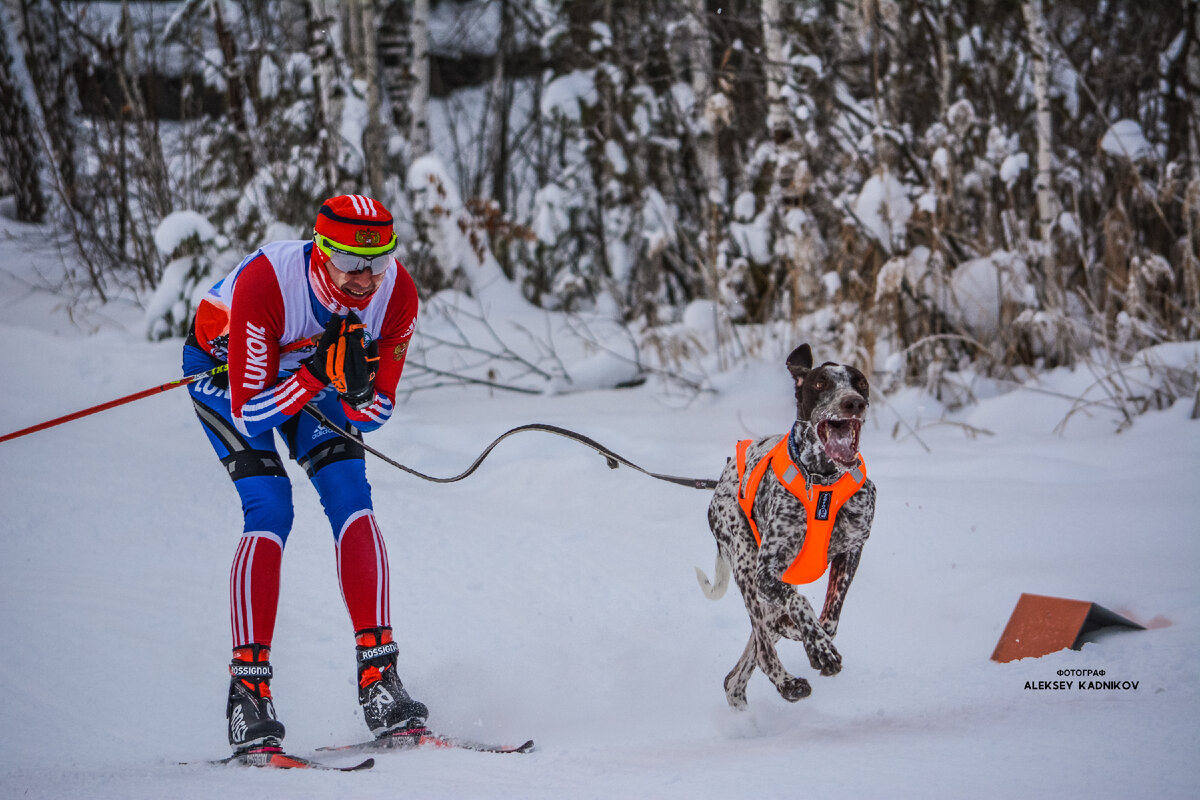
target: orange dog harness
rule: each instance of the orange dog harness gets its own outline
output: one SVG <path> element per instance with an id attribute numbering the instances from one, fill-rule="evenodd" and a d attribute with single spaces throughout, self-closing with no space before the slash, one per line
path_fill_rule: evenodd
<path id="1" fill-rule="evenodd" d="M 757 543 L 761 548 L 761 539 L 752 511 L 758 488 L 769 466 L 779 481 L 806 509 L 807 523 L 805 539 L 800 552 L 780 578 L 786 583 L 796 585 L 814 582 L 824 574 L 828 565 L 828 548 L 836 516 L 842 505 L 862 487 L 866 479 L 865 463 L 860 453 L 857 457 L 857 465 L 830 486 L 818 484 L 814 488 L 788 454 L 787 435 L 754 466 L 744 484 L 747 451 L 753 440 L 741 440 L 737 446 L 737 465 L 739 486 L 738 501 L 747 518 Z"/>

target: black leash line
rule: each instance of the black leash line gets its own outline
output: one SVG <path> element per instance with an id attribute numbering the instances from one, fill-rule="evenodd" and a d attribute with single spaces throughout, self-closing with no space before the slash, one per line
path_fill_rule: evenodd
<path id="1" fill-rule="evenodd" d="M 510 436 L 527 431 L 540 431 L 565 437 L 589 447 L 604 457 L 611 470 L 623 465 L 655 479 L 697 489 L 714 489 L 718 482 L 714 480 L 679 477 L 651 472 L 626 459 L 593 439 L 568 429 L 541 423 L 532 423 L 513 428 L 496 438 L 475 460 L 465 471 L 456 476 L 443 478 L 427 475 L 398 462 L 354 436 L 329 419 L 323 412 L 310 403 L 303 407 L 305 412 L 339 435 L 360 445 L 368 452 L 394 467 L 426 481 L 445 484 L 459 481 L 471 475 L 499 443 Z"/>

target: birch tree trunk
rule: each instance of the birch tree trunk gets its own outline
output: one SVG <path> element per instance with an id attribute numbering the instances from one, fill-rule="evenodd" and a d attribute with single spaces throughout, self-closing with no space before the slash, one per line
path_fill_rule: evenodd
<path id="1" fill-rule="evenodd" d="M 718 101 L 714 99 L 711 66 L 712 59 L 709 34 L 706 23 L 707 8 L 706 0 L 690 0 L 688 9 L 686 30 L 691 75 L 691 85 L 697 109 L 702 116 L 703 121 L 697 132 L 697 156 L 704 182 L 704 214 L 708 216 L 708 205 L 720 202 L 719 193 L 720 168 L 717 141 L 720 126 L 726 119 L 727 99 L 722 96 Z"/>
<path id="2" fill-rule="evenodd" d="M 381 100 L 379 63 L 377 47 L 377 24 L 374 0 L 361 0 L 361 30 L 364 73 L 366 84 L 367 122 L 364 130 L 362 143 L 365 159 L 365 172 L 372 196 L 378 197 L 382 196 L 384 185 L 384 167 L 386 155 L 385 139 L 386 135 L 381 118 Z"/>
<path id="3" fill-rule="evenodd" d="M 1047 290 L 1053 289 L 1055 306 L 1062 299 L 1060 282 L 1049 274 L 1050 258 L 1049 246 L 1051 229 L 1056 215 L 1056 200 L 1053 194 L 1052 179 L 1052 138 L 1051 115 L 1049 100 L 1049 77 L 1048 50 L 1042 0 L 1024 0 L 1022 7 L 1030 43 L 1036 107 L 1035 123 L 1037 144 L 1035 187 L 1038 213 L 1038 238 L 1041 244 L 1038 257 L 1041 262 Z"/>
<path id="4" fill-rule="evenodd" d="M 319 167 L 324 189 L 323 194 L 332 195 L 338 190 L 338 166 L 340 162 L 340 132 L 335 124 L 336 116 L 332 92 L 335 79 L 334 40 L 331 30 L 334 20 L 333 12 L 327 0 L 309 0 L 306 6 L 308 17 L 309 54 L 313 67 L 314 89 L 316 99 L 315 110 L 315 125 L 321 153 Z"/>
<path id="5" fill-rule="evenodd" d="M 761 14 L 764 57 L 763 69 L 765 74 L 768 105 L 767 126 L 772 139 L 778 143 L 791 138 L 790 116 L 783 98 L 783 89 L 786 73 L 783 49 L 783 37 L 781 32 L 782 18 L 782 5 L 780 0 L 763 0 Z"/>
<path id="6" fill-rule="evenodd" d="M 506 73 L 507 49 L 512 37 L 513 22 L 508 0 L 500 0 L 500 26 L 494 63 L 494 71 L 490 90 L 491 118 L 487 124 L 490 140 L 488 148 L 492 174 L 492 196 L 503 208 L 507 208 L 508 173 L 510 166 L 509 141 L 509 116 L 512 100 L 511 84 Z M 507 261 L 502 257 L 502 263 Z"/>
<path id="7" fill-rule="evenodd" d="M 363 24 L 363 7 L 371 0 L 346 0 L 342 4 L 340 17 L 343 23 L 342 48 L 354 79 L 362 79 L 365 75 L 365 58 Z"/>
<path id="8" fill-rule="evenodd" d="M 699 208 L 705 240 L 698 256 L 703 262 L 700 266 L 707 282 L 709 295 L 713 301 L 713 325 L 719 369 L 726 370 L 728 363 L 727 344 L 720 316 L 720 290 L 717 266 L 720 238 L 721 178 L 718 139 L 721 127 L 728 123 L 731 105 L 723 93 L 714 90 L 710 36 L 707 24 L 707 0 L 689 0 L 685 32 L 690 70 L 690 81 L 700 122 L 696 127 L 695 140 L 696 155 L 701 175 L 701 187 Z"/>
<path id="9" fill-rule="evenodd" d="M 386 7 L 380 19 L 377 41 L 381 75 L 381 84 L 386 93 L 392 124 L 406 136 L 411 131 L 412 123 L 411 100 L 414 86 L 412 30 L 409 0 L 392 0 Z"/>
<path id="10" fill-rule="evenodd" d="M 414 0 L 411 29 L 412 33 L 412 68 L 415 79 L 412 94 L 412 126 L 409 135 L 413 156 L 418 157 L 429 152 L 430 148 L 428 113 L 428 106 L 430 94 L 430 74 L 428 29 L 430 9 L 429 0 Z"/>

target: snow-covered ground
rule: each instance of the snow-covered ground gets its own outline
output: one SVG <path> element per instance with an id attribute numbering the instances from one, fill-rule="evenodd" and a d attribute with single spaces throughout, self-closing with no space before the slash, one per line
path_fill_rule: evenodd
<path id="1" fill-rule="evenodd" d="M 875 398 L 862 449 L 880 494 L 876 521 L 836 639 L 845 670 L 833 679 L 814 676 L 798 644 L 780 644 L 785 665 L 814 682 L 812 697 L 788 705 L 757 672 L 743 714 L 727 709 L 721 681 L 740 654 L 750 629 L 736 589 L 714 604 L 700 595 L 692 567 L 711 571 L 715 548 L 705 522 L 708 493 L 654 481 L 625 468 L 610 472 L 597 454 L 564 439 L 532 432 L 504 442 L 472 478 L 446 487 L 422 482 L 374 460 L 367 467 L 392 562 L 393 608 L 406 684 L 432 708 L 431 725 L 448 732 L 500 742 L 538 741 L 535 753 L 512 757 L 443 751 L 384 754 L 372 771 L 352 774 L 242 770 L 194 764 L 224 755 L 228 645 L 227 577 L 241 525 L 235 492 L 213 456 L 181 388 L 0 445 L 0 797 L 144 798 L 277 797 L 567 798 L 900 797 L 1194 798 L 1200 790 L 1200 494 L 1200 422 L 1189 420 L 1191 401 L 1140 418 L 1120 435 L 1103 407 L 1074 414 L 1062 434 L 1053 431 L 1073 407 L 1069 399 L 1024 390 L 986 400 L 942 424 L 942 409 L 913 391 Z M 501 431 L 534 420 L 576 429 L 653 471 L 715 478 L 738 438 L 784 431 L 794 415 L 783 357 L 796 342 L 778 342 L 770 358 L 715 375 L 712 391 L 683 404 L 652 387 L 542 397 L 451 387 L 415 393 L 368 443 L 415 468 L 441 476 L 459 472 Z M 0 434 L 176 378 L 180 342 L 146 343 L 133 308 L 76 309 L 73 324 L 57 299 L 26 280 L 48 264 L 34 229 L 3 222 L 16 237 L 0 239 Z M 291 464 L 298 514 L 285 559 L 273 687 L 291 751 L 302 755 L 367 734 L 356 706 L 350 626 L 337 588 L 330 532 L 301 470 Z M 1022 591 L 1092 601 L 1149 625 L 1149 631 L 1108 633 L 1079 650 L 1000 665 L 988 659 Z M 1026 689 L 1077 669 L 1105 670 L 1106 679 L 1137 683 L 1120 691 Z M 1080 375 L 1048 375 L 1041 389 L 1076 391 Z"/>

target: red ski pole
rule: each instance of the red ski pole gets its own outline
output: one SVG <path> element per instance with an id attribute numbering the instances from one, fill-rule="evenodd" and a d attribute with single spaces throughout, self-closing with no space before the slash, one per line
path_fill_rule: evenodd
<path id="1" fill-rule="evenodd" d="M 29 427 L 0 436 L 0 443 L 55 426 L 178 387 L 184 386 L 229 370 L 227 364 L 221 364 L 208 371 L 191 375 L 150 388 Z M 282 348 L 282 352 L 291 352 L 315 344 L 319 335 L 294 342 Z"/>
<path id="2" fill-rule="evenodd" d="M 0 443 L 55 426 L 159 393 L 196 382 L 204 378 L 216 375 L 229 369 L 227 364 L 222 364 L 208 371 L 191 375 L 150 388 L 60 417 L 0 436 Z"/>

